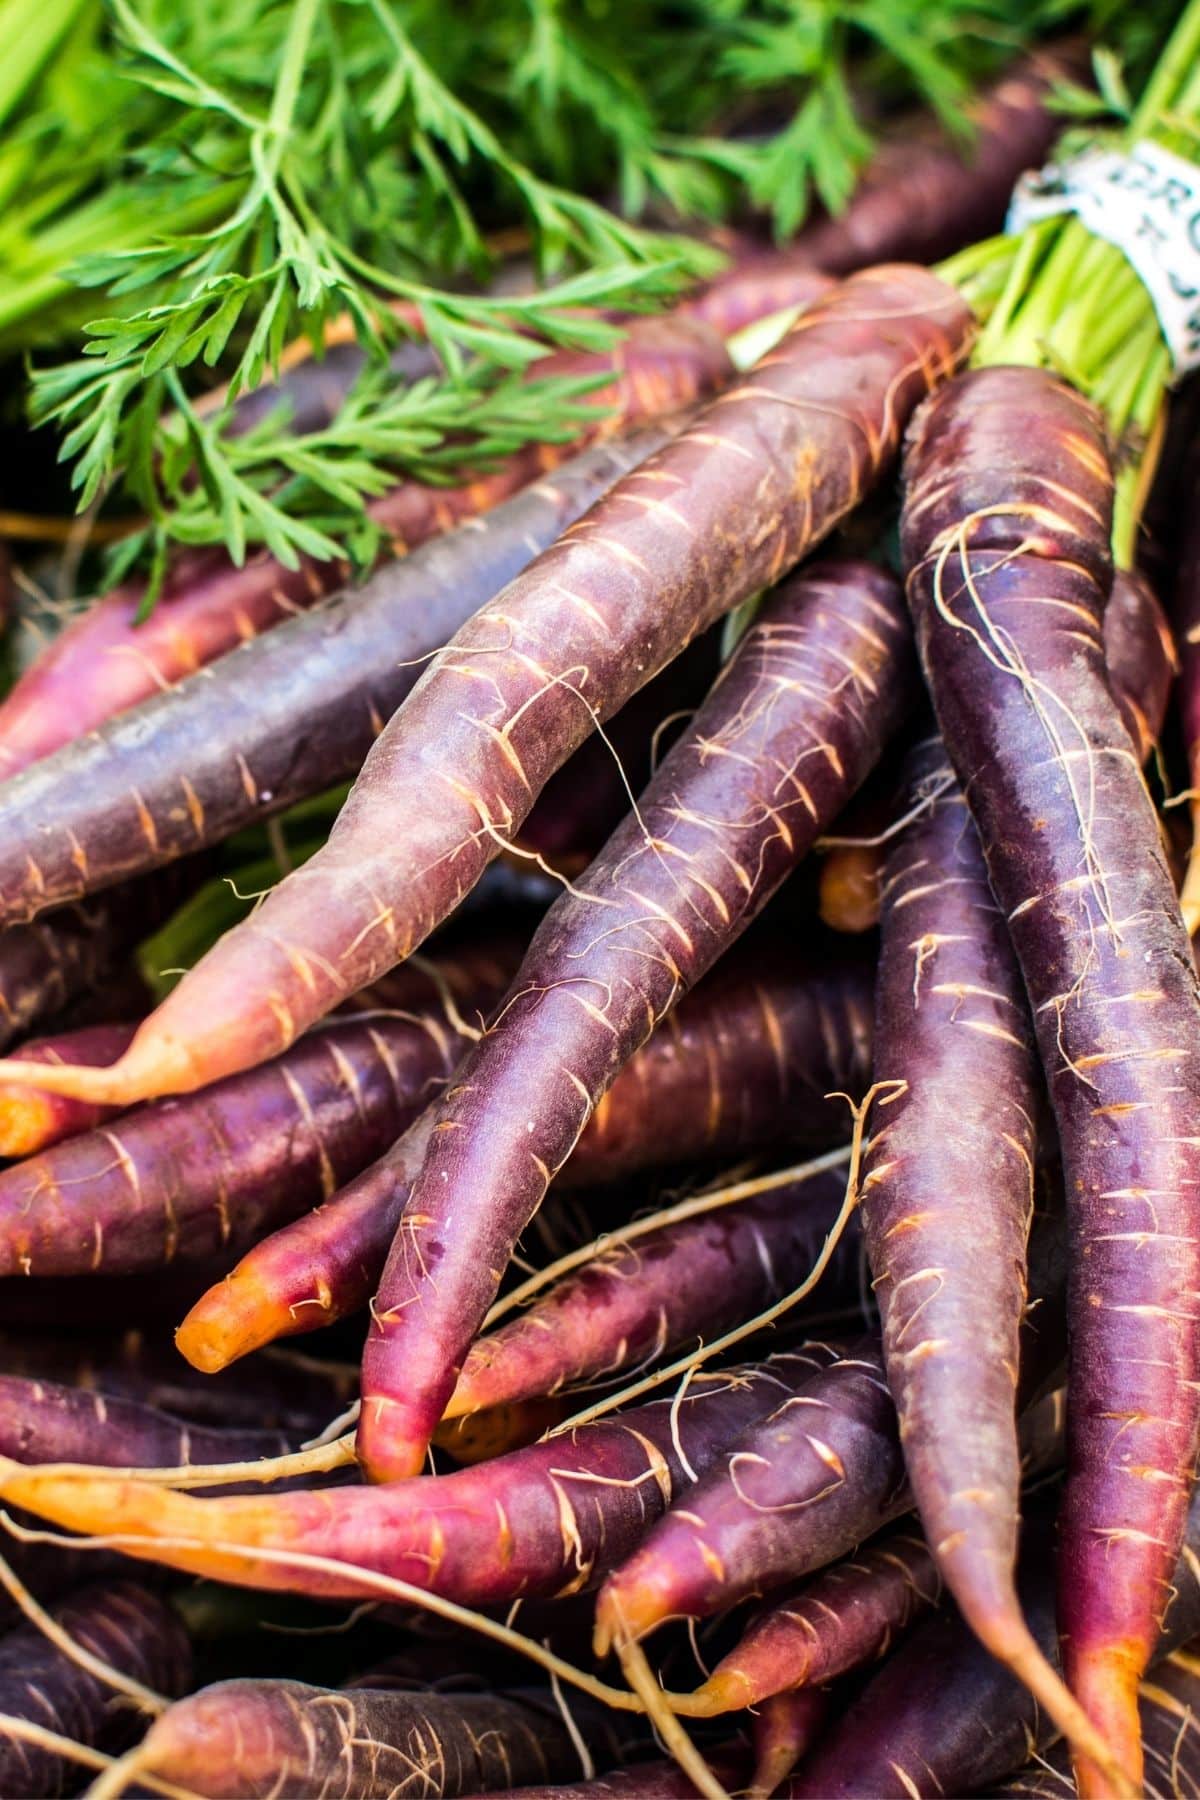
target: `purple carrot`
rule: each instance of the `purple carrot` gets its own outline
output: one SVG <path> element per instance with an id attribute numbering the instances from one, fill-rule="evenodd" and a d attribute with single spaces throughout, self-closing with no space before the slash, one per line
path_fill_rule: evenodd
<path id="1" fill-rule="evenodd" d="M 89 1272 L 130 1273 L 235 1251 L 331 1194 L 383 1152 L 451 1073 L 466 1040 L 457 1023 L 436 1005 L 422 1012 L 372 1010 L 331 1020 L 274 1063 L 179 1100 L 153 1103 L 0 1173 L 0 1275 L 73 1276 Z"/>
<path id="2" fill-rule="evenodd" d="M 1046 1746 L 1057 1734 L 1026 1688 L 979 1644 L 963 1620 L 951 1612 L 925 1621 L 895 1652 L 830 1731 L 791 1788 L 796 1800 L 904 1800 L 979 1792 L 1025 1764 L 1031 1752 Z M 1031 1628 L 1048 1658 L 1057 1655 L 1052 1508 L 1033 1507 L 1022 1552 L 1021 1596 Z M 1200 1630 L 1200 1510 L 1194 1504 L 1188 1523 L 1185 1553 L 1176 1568 L 1162 1636 L 1153 1655 L 1164 1655 Z"/>
<path id="3" fill-rule="evenodd" d="M 213 1800 L 307 1800 L 400 1800 L 409 1795 L 476 1795 L 533 1781 L 566 1780 L 580 1772 L 583 1742 L 603 1761 L 613 1760 L 612 1733 L 599 1709 L 572 1700 L 569 1715 L 580 1737 L 576 1738 L 551 1693 L 532 1690 L 492 1693 L 426 1691 L 363 1683 L 338 1691 L 284 1679 L 225 1680 L 182 1699 L 158 1717 L 126 1765 L 131 1780 L 150 1774 Z"/>
<path id="4" fill-rule="evenodd" d="M 202 1085 L 278 1053 L 314 1020 L 408 954 L 444 918 L 522 822 L 548 778 L 577 746 L 708 625 L 782 574 L 842 519 L 889 464 L 909 412 L 961 360 L 974 327 L 958 292 L 925 270 L 899 265 L 854 276 L 804 313 L 782 342 L 663 449 L 626 478 L 464 627 L 430 665 L 374 747 L 326 845 L 188 973 L 110 1071 L 54 1070 L 54 1090 L 120 1103 Z"/>
<path id="5" fill-rule="evenodd" d="M 885 1381 L 880 1340 L 871 1334 L 832 1352 L 833 1362 L 815 1372 L 775 1413 L 749 1427 L 690 1496 L 686 1507 L 667 1514 L 634 1558 L 608 1579 L 597 1602 L 597 1648 L 635 1641 L 670 1616 L 705 1617 L 753 1594 L 798 1578 L 846 1554 L 912 1506 L 893 1402 Z M 1037 1299 L 1022 1342 L 1022 1448 L 1031 1465 L 1044 1466 L 1062 1438 L 1058 1396 L 1029 1405 L 1061 1358 L 1057 1333 L 1038 1324 L 1038 1313 L 1061 1306 L 1060 1221 L 1052 1216 L 1040 1221 L 1032 1261 L 1031 1290 Z"/>
<path id="6" fill-rule="evenodd" d="M 70 1656 L 30 1622 L 0 1639 L 0 1714 L 46 1728 L 81 1745 L 110 1751 L 122 1749 L 137 1733 L 140 1722 L 136 1703 Z M 52 1609 L 53 1620 L 84 1650 L 143 1686 L 173 1696 L 185 1690 L 192 1672 L 189 1644 L 177 1617 L 159 1597 L 129 1581 L 114 1581 L 86 1586 Z M 34 1799 L 78 1791 L 79 1766 L 17 1735 L 0 1722 L 0 1790 L 8 1800 Z"/>
<path id="7" fill-rule="evenodd" d="M 357 1396 L 357 1369 L 275 1349 L 244 1363 L 236 1376 L 222 1378 L 199 1374 L 178 1356 L 168 1333 L 152 1333 L 133 1327 L 121 1331 L 68 1336 L 57 1330 L 0 1334 L 0 1375 L 63 1386 L 135 1402 L 195 1425 L 228 1429 L 277 1430 L 294 1442 L 320 1431 Z"/>
<path id="8" fill-rule="evenodd" d="M 827 1141 L 845 1129 L 843 1106 L 824 1097 L 864 1086 L 870 1051 L 870 1007 L 860 961 L 832 954 L 818 975 L 792 951 L 774 950 L 770 974 L 763 974 L 757 951 L 749 965 L 740 951 L 701 985 L 626 1066 L 593 1114 L 560 1178 L 560 1185 L 604 1182 L 632 1169 L 778 1143 L 781 1134 Z M 312 1330 L 365 1307 L 374 1294 L 413 1180 L 420 1170 L 433 1122 L 432 1110 L 375 1164 L 326 1206 L 262 1241 L 191 1313 L 179 1333 L 179 1348 L 196 1366 L 212 1371 L 279 1337 Z"/>
<path id="9" fill-rule="evenodd" d="M 468 1606 L 502 1605 L 518 1597 L 577 1593 L 627 1555 L 690 1479 L 704 1474 L 725 1445 L 802 1380 L 820 1351 L 782 1354 L 761 1365 L 698 1376 L 679 1399 L 657 1401 L 474 1467 L 391 1485 L 202 1499 L 145 1482 L 95 1475 L 85 1480 L 7 1463 L 0 1466 L 0 1497 L 72 1530 L 101 1535 L 118 1529 L 125 1553 L 251 1587 L 288 1590 L 299 1582 L 312 1596 L 379 1598 L 372 1574 L 395 1578 Z M 343 1569 L 289 1568 L 288 1553 L 334 1559 Z"/>
<path id="10" fill-rule="evenodd" d="M 794 1592 L 770 1603 L 750 1623 L 737 1646 L 723 1657 L 706 1680 L 692 1695 L 671 1697 L 676 1710 L 698 1718 L 755 1706 L 777 1693 L 827 1682 L 882 1657 L 941 1596 L 941 1579 L 933 1553 L 910 1520 L 876 1537 L 846 1560 L 836 1562 Z"/>
<path id="11" fill-rule="evenodd" d="M 874 1070 L 879 1092 L 861 1188 L 864 1239 L 880 1308 L 887 1379 L 896 1404 L 909 1476 L 924 1528 L 951 1593 L 985 1644 L 1014 1668 L 1072 1733 L 1080 1724 L 1073 1704 L 1022 1621 L 1015 1586 L 1020 1480 L 1015 1408 L 1026 1285 L 1026 1245 L 1034 1207 L 1034 1164 L 1041 1081 L 1032 1027 L 1007 927 L 992 895 L 979 839 L 939 738 L 918 746 L 909 759 L 899 810 L 914 820 L 893 843 L 884 868 Z"/>
<path id="12" fill-rule="evenodd" d="M 496 1405 L 558 1392 L 563 1387 L 612 1376 L 630 1367 L 704 1341 L 758 1313 L 798 1285 L 811 1268 L 842 1206 L 846 1176 L 840 1168 L 664 1227 L 604 1252 L 548 1289 L 523 1314 L 473 1343 L 445 1415 L 451 1419 Z M 844 1237 L 819 1289 L 821 1306 L 838 1305 L 859 1295 L 861 1244 L 855 1231 Z"/>
<path id="13" fill-rule="evenodd" d="M 24 1463 L 77 1463 L 108 1467 L 174 1468 L 189 1465 L 246 1462 L 289 1454 L 297 1445 L 285 1433 L 263 1429 L 210 1428 L 191 1424 L 136 1400 L 10 1375 L 0 1375 L 0 1455 Z"/>
<path id="14" fill-rule="evenodd" d="M 1140 1684 L 1139 1713 L 1148 1791 L 1182 1800 L 1196 1800 L 1200 1793 L 1200 1644 L 1194 1638 L 1190 1645 L 1165 1657 Z M 998 1800 L 1075 1800 L 1077 1791 L 1066 1746 L 1061 1743 L 1051 1747 L 1021 1772 L 989 1791 Z"/>
<path id="15" fill-rule="evenodd" d="M 0 1084 L 0 1158 L 22 1158 L 95 1127 L 115 1110 L 53 1094 L 22 1084 Z M 115 1061 L 132 1039 L 136 1023 L 89 1026 L 22 1044 L 21 1055 L 24 1060 L 94 1064 L 98 1066 Z"/>
<path id="16" fill-rule="evenodd" d="M 755 1765 L 752 1781 L 747 1791 L 750 1800 L 768 1800 L 787 1779 L 798 1762 L 815 1744 L 829 1712 L 831 1697 L 826 1689 L 812 1687 L 776 1694 L 765 1701 L 756 1711 L 753 1728 Z"/>
<path id="17" fill-rule="evenodd" d="M 650 427 L 620 444 L 593 449 L 490 514 L 377 571 L 364 585 L 239 647 L 214 666 L 103 725 L 0 787 L 0 811 L 6 847 L 24 846 L 12 860 L 0 853 L 0 916 L 8 923 L 197 850 L 356 773 L 382 727 L 417 681 L 430 655 L 615 481 L 664 442 L 665 432 Z"/>
<path id="18" fill-rule="evenodd" d="M 152 611 L 143 621 L 144 583 L 135 580 L 106 594 L 55 640 L 0 705 L 0 770 L 9 777 L 183 678 L 346 584 L 350 567 L 342 560 L 320 562 L 306 556 L 290 569 L 263 551 L 238 568 L 221 551 L 187 551 L 170 572 Z M 638 320 L 612 352 L 559 351 L 538 362 L 537 378 L 609 374 L 612 378 L 588 397 L 600 409 L 596 422 L 580 433 L 580 442 L 610 435 L 643 419 L 668 415 L 719 387 L 733 373 L 724 342 L 700 320 L 682 318 Z M 405 481 L 370 503 L 367 512 L 401 553 L 507 499 L 573 453 L 571 444 L 527 444 L 509 455 L 498 469 L 452 488 Z"/>
<path id="19" fill-rule="evenodd" d="M 1200 1247 L 1195 1228 L 1194 1142 L 1200 1137 L 1200 992 L 1152 804 L 1105 675 L 1101 625 L 1109 585 L 1112 478 L 1100 415 L 1068 387 L 1038 369 L 991 366 L 969 373 L 921 412 L 909 441 L 902 543 L 922 660 L 950 757 L 963 784 L 1027 988 L 1061 1143 L 1072 1233 L 1070 1420 L 1060 1568 L 1061 1624 L 1067 1682 L 1135 1782 L 1138 1762 L 1136 1691 L 1181 1542 L 1199 1427 Z"/>
<path id="20" fill-rule="evenodd" d="M 1147 578 L 1136 572 L 1116 571 L 1103 617 L 1103 648 L 1109 682 L 1120 716 L 1135 746 L 1140 764 L 1145 764 L 1157 748 L 1179 664 L 1172 628 Z"/>
<path id="21" fill-rule="evenodd" d="M 364 1357 L 359 1453 L 371 1478 L 392 1479 L 415 1473 L 518 1239 L 612 1079 L 684 993 L 734 942 L 865 776 L 914 699 L 904 612 L 893 580 L 871 563 L 811 565 L 770 597 L 707 701 L 588 873 L 547 914 L 487 1035 L 465 1060 L 442 1106 L 380 1283 Z"/>
<path id="22" fill-rule="evenodd" d="M 186 865 L 125 886 L 91 900 L 47 913 L 30 923 L 0 930 L 0 1047 L 6 1048 L 38 1022 L 54 1016 L 104 983 L 133 951 L 178 905 L 201 875 L 198 865 Z"/>

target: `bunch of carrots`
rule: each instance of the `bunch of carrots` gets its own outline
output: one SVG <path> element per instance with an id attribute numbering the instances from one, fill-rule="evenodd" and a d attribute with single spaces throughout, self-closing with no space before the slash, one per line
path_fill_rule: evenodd
<path id="1" fill-rule="evenodd" d="M 725 271 L 659 316 L 626 321 L 615 351 L 555 351 L 538 370 L 594 380 L 592 421 L 574 443 L 529 445 L 450 486 L 403 481 L 370 505 L 391 552 L 360 580 L 342 563 L 185 552 L 150 610 L 134 579 L 84 609 L 27 664 L 0 705 L 0 1571 L 0 1793 L 184 1796 L 863 1796 L 1200 1794 L 1200 992 L 1189 933 L 1200 924 L 1200 867 L 1186 824 L 1200 815 L 1200 473 L 1190 392 L 1138 268 L 1068 212 L 998 235 L 1016 178 L 1051 154 L 1066 50 L 1019 64 L 977 104 L 973 148 L 926 138 L 870 167 L 849 207 L 775 248 L 738 238 Z M 1200 134 L 1200 0 L 1190 0 L 1113 142 L 1193 157 Z M 338 374 L 314 354 L 282 374 L 301 420 L 335 404 Z"/>

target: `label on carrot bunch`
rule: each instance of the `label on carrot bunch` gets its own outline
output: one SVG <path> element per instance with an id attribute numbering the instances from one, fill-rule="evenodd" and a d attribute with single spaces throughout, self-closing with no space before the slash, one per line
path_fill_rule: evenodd
<path id="1" fill-rule="evenodd" d="M 1126 256 L 1148 289 L 1178 374 L 1200 367 L 1200 167 L 1148 139 L 1127 150 L 1093 149 L 1023 176 L 1014 190 L 1006 227 L 1012 234 L 1039 220 L 1068 212 L 1077 215 L 1088 230 L 1114 244 Z"/>

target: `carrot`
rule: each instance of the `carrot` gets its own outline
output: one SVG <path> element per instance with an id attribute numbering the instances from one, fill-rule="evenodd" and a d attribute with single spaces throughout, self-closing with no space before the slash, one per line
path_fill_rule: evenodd
<path id="1" fill-rule="evenodd" d="M 0 1373 L 29 1382 L 49 1383 L 131 1401 L 194 1424 L 225 1429 L 275 1430 L 293 1441 L 316 1434 L 357 1396 L 357 1368 L 277 1350 L 268 1352 L 243 1365 L 236 1377 L 201 1376 L 177 1355 L 169 1335 L 132 1327 L 121 1331 L 70 1337 L 58 1330 L 0 1334 Z"/>
<path id="2" fill-rule="evenodd" d="M 213 1800 L 270 1800 L 283 1793 L 291 1800 L 393 1800 L 406 1795 L 474 1795 L 531 1781 L 565 1779 L 580 1772 L 581 1750 L 551 1694 L 532 1690 L 494 1693 L 415 1691 L 363 1684 L 337 1691 L 287 1679 L 225 1680 L 178 1701 L 158 1717 L 125 1766 L 133 1780 L 150 1773 Z M 612 1760 L 613 1741 L 599 1709 L 572 1702 L 570 1717 L 602 1760 Z"/>
<path id="3" fill-rule="evenodd" d="M 919 745 L 910 758 L 899 810 L 913 821 L 894 842 L 885 864 L 876 1008 L 875 1081 L 888 1087 L 865 1155 L 862 1200 L 864 1239 L 880 1305 L 887 1377 L 898 1411 L 907 1467 L 921 1519 L 950 1591 L 985 1645 L 1027 1679 L 1065 1728 L 1074 1718 L 1072 1704 L 1023 1625 L 1014 1585 L 1020 1480 L 1015 1412 L 1041 1078 L 1019 970 L 988 880 L 980 843 L 939 738 Z"/>
<path id="4" fill-rule="evenodd" d="M 280 1431 L 199 1427 L 133 1399 L 4 1374 L 0 1376 L 0 1454 L 23 1463 L 82 1463 L 108 1467 L 176 1467 L 191 1464 L 238 1463 L 286 1455 L 296 1444 Z"/>
<path id="5" fill-rule="evenodd" d="M 55 640 L 0 705 L 0 773 L 10 776 L 174 683 L 346 584 L 348 564 L 304 558 L 291 570 L 263 551 L 238 568 L 222 553 L 202 549 L 180 557 L 147 619 L 139 620 L 146 593 L 140 580 L 116 588 L 84 613 Z M 722 384 L 733 372 L 722 340 L 701 320 L 637 320 L 616 350 L 606 353 L 558 352 L 538 362 L 537 377 L 610 373 L 612 379 L 588 399 L 604 410 L 582 438 L 605 438 L 641 419 L 669 414 Z M 511 454 L 498 470 L 452 488 L 405 481 L 368 505 L 368 513 L 400 553 L 510 497 L 571 454 L 571 445 L 529 445 Z"/>
<path id="6" fill-rule="evenodd" d="M 145 1023 L 125 1056 L 107 1072 L 54 1070 L 53 1089 L 113 1103 L 193 1088 L 277 1054 L 317 1017 L 410 952 L 451 909 L 522 821 L 548 777 L 601 720 L 610 716 L 700 631 L 784 571 L 833 528 L 890 461 L 907 414 L 966 351 L 971 317 L 957 292 L 926 271 L 901 265 L 853 277 L 806 312 L 781 344 L 651 460 L 616 485 L 565 537 L 472 619 L 431 665 L 373 749 L 323 851 L 279 886 L 252 919 L 226 936 Z"/>
<path id="7" fill-rule="evenodd" d="M 46 914 L 32 923 L 0 929 L 0 1047 L 7 1047 L 37 1022 L 62 1012 L 74 1001 L 97 988 L 123 963 L 135 946 L 174 910 L 200 872 L 186 865 L 143 881 L 133 882 L 104 896 Z"/>
<path id="8" fill-rule="evenodd" d="M 10 1800 L 77 1792 L 78 1770 L 72 1764 L 6 1728 L 5 1720 L 21 1720 L 54 1731 L 78 1744 L 118 1750 L 138 1733 L 138 1707 L 48 1638 L 31 1622 L 0 1639 L 0 1791 Z M 151 1591 L 125 1580 L 85 1586 L 52 1609 L 53 1621 L 87 1653 L 145 1687 L 175 1695 L 186 1689 L 192 1672 L 188 1641 L 174 1612 Z"/>
<path id="9" fill-rule="evenodd" d="M 802 1388 L 774 1413 L 750 1426 L 689 1498 L 687 1507 L 667 1514 L 632 1560 L 608 1578 L 597 1603 L 596 1641 L 599 1652 L 646 1635 L 669 1616 L 702 1617 L 833 1562 L 912 1507 L 894 1403 L 884 1378 L 882 1345 L 873 1333 L 831 1350 L 832 1362 L 812 1374 Z M 1031 1290 L 1036 1299 L 1021 1342 L 1022 1449 L 1027 1462 L 1040 1467 L 1055 1454 L 1062 1435 L 1057 1396 L 1031 1404 L 1062 1364 L 1058 1334 L 1042 1329 L 1039 1316 L 1061 1304 L 1058 1220 L 1041 1218 L 1032 1256 Z"/>
<path id="10" fill-rule="evenodd" d="M 563 1387 L 612 1376 L 629 1367 L 704 1340 L 753 1315 L 799 1284 L 814 1262 L 842 1204 L 845 1172 L 835 1169 L 622 1243 L 558 1282 L 515 1320 L 474 1341 L 445 1414 L 452 1419 L 492 1406 L 558 1392 Z M 861 1246 L 853 1232 L 839 1243 L 837 1259 L 819 1288 L 824 1307 L 855 1299 L 859 1290 Z"/>
<path id="11" fill-rule="evenodd" d="M 750 1800 L 763 1800 L 776 1792 L 786 1780 L 799 1760 L 809 1751 L 818 1738 L 829 1710 L 830 1696 L 826 1689 L 808 1688 L 771 1696 L 757 1711 L 754 1718 L 755 1767 L 752 1781 L 747 1791 Z"/>
<path id="12" fill-rule="evenodd" d="M 951 1612 L 930 1619 L 909 1636 L 845 1712 L 804 1767 L 792 1790 L 797 1800 L 840 1800 L 851 1795 L 880 1800 L 977 1793 L 1025 1764 L 1030 1754 L 1052 1742 L 1055 1729 L 1023 1686 L 979 1644 L 964 1621 Z M 1032 1509 L 1022 1553 L 1021 1595 L 1026 1615 L 1045 1655 L 1056 1655 L 1052 1511 L 1041 1505 Z M 1200 1593 L 1195 1552 L 1200 1542 L 1200 1514 L 1194 1505 L 1189 1519 L 1185 1553 L 1177 1567 L 1155 1658 L 1193 1637 L 1200 1626 Z"/>
<path id="13" fill-rule="evenodd" d="M 303 1591 L 333 1597 L 378 1597 L 371 1576 L 384 1574 L 466 1606 L 501 1605 L 521 1595 L 576 1593 L 629 1553 L 678 1492 L 709 1467 L 724 1445 L 804 1378 L 819 1350 L 780 1355 L 763 1364 L 698 1377 L 677 1400 L 660 1400 L 472 1468 L 398 1484 L 202 1499 L 148 1482 L 0 1463 L 0 1497 L 68 1528 L 89 1533 L 119 1532 L 124 1553 L 252 1587 Z M 336 1568 L 288 1570 L 287 1556 L 295 1553 L 334 1560 Z"/>
<path id="14" fill-rule="evenodd" d="M 593 449 L 497 510 L 376 573 L 362 586 L 239 647 L 210 669 L 101 726 L 0 788 L 4 842 L 18 854 L 0 853 L 0 916 L 6 924 L 187 854 L 356 773 L 384 723 L 416 682 L 429 655 L 615 481 L 665 440 L 663 431 L 648 427 L 625 443 Z"/>
<path id="15" fill-rule="evenodd" d="M 709 698 L 665 760 L 635 809 L 576 887 L 547 914 L 488 1033 L 462 1066 L 442 1106 L 381 1280 L 364 1354 L 360 1455 L 371 1478 L 391 1479 L 415 1473 L 514 1247 L 606 1088 L 663 1017 L 747 926 L 869 770 L 913 700 L 906 622 L 892 578 L 870 563 L 812 565 L 780 588 L 765 605 Z"/>
<path id="16" fill-rule="evenodd" d="M 760 953 L 748 942 L 744 959 L 737 952 L 696 990 L 624 1068 L 586 1126 L 558 1185 L 602 1183 L 637 1168 L 775 1143 L 781 1132 L 818 1139 L 837 1135 L 845 1115 L 824 1096 L 865 1084 L 871 1019 L 862 965 L 839 954 L 817 975 L 806 959 L 775 945 L 771 952 L 772 975 L 762 975 Z M 212 1371 L 278 1337 L 314 1330 L 365 1307 L 374 1293 L 413 1181 L 422 1165 L 434 1116 L 430 1112 L 373 1166 L 326 1205 L 255 1245 L 229 1277 L 201 1299 L 180 1328 L 178 1347 L 196 1366 Z"/>
<path id="17" fill-rule="evenodd" d="M 592 1780 L 571 1783 L 530 1786 L 512 1790 L 510 1800 L 695 1800 L 698 1790 L 676 1761 L 656 1760 L 636 1763 Z M 712 1774 L 731 1792 L 738 1793 L 743 1788 L 749 1766 L 742 1746 L 734 1745 L 705 1755 Z"/>
<path id="18" fill-rule="evenodd" d="M 0 1275 L 75 1276 L 90 1273 L 126 1274 L 236 1251 L 333 1192 L 383 1152 L 451 1072 L 466 1040 L 461 1014 L 452 1017 L 436 1006 L 420 1012 L 369 1009 L 330 1021 L 271 1064 L 182 1100 L 154 1103 L 0 1172 Z"/>
<path id="19" fill-rule="evenodd" d="M 0 1085 L 0 1158 L 21 1158 L 90 1129 L 112 1114 L 112 1109 L 55 1095 L 21 1084 Z M 91 1026 L 24 1043 L 20 1055 L 26 1060 L 104 1065 L 116 1059 L 130 1042 L 136 1024 Z"/>
<path id="20" fill-rule="evenodd" d="M 689 1696 L 671 1696 L 675 1709 L 697 1718 L 759 1705 L 774 1694 L 823 1684 L 888 1654 L 916 1620 L 938 1603 L 942 1582 L 933 1553 L 909 1520 L 881 1534 L 845 1560 L 833 1563 L 800 1588 L 768 1604 L 753 1618 L 737 1646 L 723 1657 L 701 1687 Z"/>
<path id="21" fill-rule="evenodd" d="M 1194 1638 L 1189 1646 L 1169 1654 L 1139 1686 L 1139 1714 L 1148 1787 L 1153 1793 L 1173 1795 L 1180 1800 L 1195 1800 L 1200 1791 L 1200 1645 Z M 992 1795 L 1012 1800 L 1073 1800 L 1077 1792 L 1066 1746 L 1057 1743 L 1022 1771 L 991 1790 Z"/>
<path id="22" fill-rule="evenodd" d="M 1147 578 L 1138 572 L 1116 571 L 1103 623 L 1105 661 L 1114 699 L 1143 764 L 1156 752 L 1179 662 L 1171 627 Z M 888 824 L 869 783 L 860 798 L 875 797 L 876 803 L 868 817 L 860 818 L 856 801 L 834 830 L 835 847 L 823 857 L 820 874 L 820 907 L 822 919 L 835 930 L 853 933 L 869 930 L 879 922 L 882 870 L 889 839 Z M 854 835 L 870 841 L 844 844 L 835 840 Z"/>
<path id="23" fill-rule="evenodd" d="M 1200 994 L 1152 803 L 1105 677 L 1101 625 L 1108 584 L 1112 481 L 1099 414 L 1064 384 L 1035 369 L 997 366 L 972 371 L 924 410 L 910 437 L 902 541 L 922 659 L 946 743 L 969 802 L 1029 995 L 1059 1132 L 1072 1225 L 1071 1358 L 1068 1478 L 1062 1525 L 1060 1618 L 1068 1683 L 1135 1781 L 1138 1773 L 1137 1687 L 1181 1542 L 1200 1420 L 1200 1391 L 1193 1381 L 1200 1350 L 1200 1248 L 1194 1230 L 1192 1139 L 1200 1135 Z M 1091 1793 L 1096 1774 L 1081 1764 L 1081 1784 Z"/>
<path id="24" fill-rule="evenodd" d="M 1200 928 L 1200 527 L 1194 520 L 1182 534 L 1171 604 L 1181 652 L 1180 687 L 1180 711 L 1192 789 L 1190 799 L 1193 845 L 1184 882 L 1181 904 L 1188 931 L 1193 937 Z M 1192 490 L 1184 502 L 1194 508 L 1196 487 L 1200 484 L 1200 469 L 1193 454 L 1190 459 Z"/>

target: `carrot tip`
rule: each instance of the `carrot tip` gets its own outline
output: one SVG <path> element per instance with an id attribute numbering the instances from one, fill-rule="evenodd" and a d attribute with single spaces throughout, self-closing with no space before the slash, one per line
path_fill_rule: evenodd
<path id="1" fill-rule="evenodd" d="M 755 1704 L 762 1698 L 740 1671 L 718 1669 L 687 1697 L 686 1706 L 678 1709 L 694 1717 L 708 1717 L 745 1709 Z"/>
<path id="2" fill-rule="evenodd" d="M 1112 1757 L 1128 1777 L 1128 1786 L 1122 1789 L 1093 1759 L 1077 1754 L 1073 1758 L 1080 1800 L 1106 1800 L 1124 1792 L 1139 1793 L 1143 1791 L 1142 1748 L 1138 1693 L 1139 1680 L 1145 1659 L 1142 1645 L 1105 1644 L 1088 1649 L 1075 1648 L 1068 1659 L 1072 1691 L 1111 1749 Z"/>

